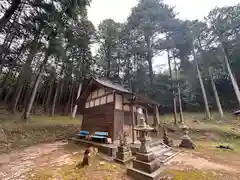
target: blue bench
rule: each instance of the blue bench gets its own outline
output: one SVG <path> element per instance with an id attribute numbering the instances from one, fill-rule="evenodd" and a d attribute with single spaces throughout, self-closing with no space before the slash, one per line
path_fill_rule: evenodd
<path id="1" fill-rule="evenodd" d="M 103 142 L 105 142 L 103 143 L 107 142 L 108 134 L 108 132 L 95 132 L 94 135 L 91 136 L 92 140 L 95 141 L 93 140 Z"/>
<path id="2" fill-rule="evenodd" d="M 81 138 L 83 138 L 89 135 L 89 132 L 87 131 L 81 130 L 80 129 L 79 134 L 76 135 L 79 136 Z"/>

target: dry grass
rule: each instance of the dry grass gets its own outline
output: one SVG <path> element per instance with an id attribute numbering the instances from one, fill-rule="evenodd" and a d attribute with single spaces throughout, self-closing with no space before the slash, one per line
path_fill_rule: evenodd
<path id="1" fill-rule="evenodd" d="M 8 152 L 15 149 L 24 148 L 35 144 L 45 142 L 49 142 L 64 139 L 74 136 L 81 127 L 81 122 L 80 118 L 72 119 L 70 117 L 56 116 L 52 117 L 42 116 L 35 116 L 31 117 L 27 123 L 23 123 L 19 121 L 20 116 L 13 116 L 15 117 L 10 116 L 8 120 L 2 120 L 1 127 L 4 131 L 7 138 L 0 140 L 0 153 Z"/>
<path id="2" fill-rule="evenodd" d="M 217 134 L 221 136 L 229 136 L 228 138 L 234 137 L 232 138 L 236 139 L 237 138 L 233 136 L 236 136 L 240 138 L 240 130 L 239 126 L 240 124 L 236 117 L 234 116 L 230 113 L 225 113 L 225 116 L 227 120 L 221 121 L 220 121 L 216 118 L 211 119 L 213 120 L 208 120 L 204 119 L 206 114 L 202 113 L 184 113 L 184 122 L 190 129 L 196 133 L 196 132 L 200 132 L 200 134 L 204 134 L 206 132 L 211 132 Z M 162 122 L 172 126 L 173 120 L 173 115 L 169 114 L 171 115 L 165 115 L 160 117 L 160 118 Z M 217 113 L 212 113 L 213 117 L 217 117 Z"/>
<path id="3" fill-rule="evenodd" d="M 90 162 L 90 166 L 86 166 L 83 168 L 75 168 L 76 164 L 82 160 L 83 150 L 82 153 L 72 156 L 72 158 L 75 163 L 72 165 L 65 165 L 56 167 L 46 167 L 32 171 L 27 176 L 29 180 L 52 180 L 52 179 L 71 180 L 120 180 L 118 179 L 125 180 L 123 179 L 128 180 L 130 179 L 125 175 L 125 167 L 122 166 L 113 162 L 109 162 L 102 159 L 102 155 L 97 155 L 93 157 L 91 157 Z M 74 149 L 76 147 L 71 146 L 70 148 L 68 145 L 67 150 L 68 148 L 72 149 L 70 151 Z"/>
<path id="4" fill-rule="evenodd" d="M 168 176 L 172 177 L 173 180 L 214 180 L 216 179 L 212 173 L 210 172 L 206 172 L 198 170 L 184 170 L 186 171 L 174 170 L 172 169 L 167 171 Z"/>

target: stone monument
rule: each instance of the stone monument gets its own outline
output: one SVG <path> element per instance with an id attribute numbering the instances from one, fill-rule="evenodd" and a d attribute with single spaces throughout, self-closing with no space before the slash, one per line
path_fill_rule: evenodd
<path id="1" fill-rule="evenodd" d="M 160 162 L 156 157 L 149 146 L 149 142 L 150 140 L 148 134 L 149 132 L 153 130 L 153 128 L 149 127 L 146 123 L 144 118 L 142 117 L 140 120 L 139 125 L 138 125 L 133 129 L 139 132 L 139 140 L 141 143 L 140 147 L 135 160 L 133 160 L 133 167 L 129 167 L 127 170 L 127 175 L 136 180 L 157 180 L 160 178 L 160 174 L 163 170 L 164 169 Z"/>
<path id="2" fill-rule="evenodd" d="M 172 140 L 168 137 L 167 130 L 164 126 L 163 128 L 163 143 L 166 144 L 166 145 L 171 147 L 172 145 L 173 147 L 173 140 Z"/>
<path id="3" fill-rule="evenodd" d="M 120 141 L 120 145 L 118 147 L 118 151 L 116 152 L 116 156 L 115 161 L 116 161 L 122 164 L 126 164 L 132 161 L 134 157 L 133 158 L 131 150 L 127 142 L 127 133 L 124 133 L 123 136 L 121 134 L 119 140 Z"/>
<path id="4" fill-rule="evenodd" d="M 188 127 L 187 126 L 183 124 L 181 127 L 182 130 L 184 134 L 182 138 L 182 140 L 179 146 L 179 147 L 184 148 L 191 149 L 195 149 L 196 147 L 196 146 L 191 139 L 189 135 Z"/>

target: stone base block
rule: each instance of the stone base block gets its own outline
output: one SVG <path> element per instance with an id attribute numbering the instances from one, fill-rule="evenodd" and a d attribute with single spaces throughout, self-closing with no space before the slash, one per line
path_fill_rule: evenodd
<path id="1" fill-rule="evenodd" d="M 143 162 L 138 160 L 134 160 L 133 163 L 133 168 L 139 170 L 143 171 L 147 173 L 152 173 L 161 167 L 161 164 L 159 160 L 157 159 L 156 159 L 152 161 L 147 163 L 148 162 Z"/>
<path id="2" fill-rule="evenodd" d="M 135 157 L 130 157 L 132 158 L 122 160 L 122 159 L 115 158 L 114 160 L 119 163 L 121 164 L 125 164 L 124 165 L 129 163 L 135 159 Z"/>
<path id="3" fill-rule="evenodd" d="M 136 159 L 140 161 L 146 162 L 150 162 L 154 160 L 155 159 L 155 155 L 152 153 L 145 154 L 137 152 L 136 155 Z"/>
<path id="4" fill-rule="evenodd" d="M 116 158 L 121 159 L 128 159 L 132 157 L 132 155 L 131 151 L 126 151 L 128 152 L 116 152 Z"/>
<path id="5" fill-rule="evenodd" d="M 160 168 L 154 172 L 150 174 L 151 173 L 146 173 L 142 171 L 132 168 L 128 168 L 127 171 L 127 175 L 135 180 L 159 180 L 161 176 L 161 172 L 166 168 L 164 166 Z"/>
<path id="6" fill-rule="evenodd" d="M 128 163 L 134 159 L 133 155 L 132 157 L 132 153 L 129 149 L 129 151 L 123 152 L 116 152 L 116 156 L 115 160 L 120 163 L 124 164 Z"/>
<path id="7" fill-rule="evenodd" d="M 118 148 L 118 152 L 125 152 L 130 150 L 130 148 L 126 146 L 119 146 Z"/>

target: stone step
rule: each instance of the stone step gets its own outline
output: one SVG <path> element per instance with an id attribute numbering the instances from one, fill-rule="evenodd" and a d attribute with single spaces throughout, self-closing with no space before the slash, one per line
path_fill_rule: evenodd
<path id="1" fill-rule="evenodd" d="M 176 150 L 172 150 L 170 151 L 165 154 L 162 154 L 164 155 L 157 158 L 159 159 L 161 163 L 165 164 L 167 162 L 171 159 L 178 155 L 178 154 L 181 152 Z"/>
<path id="2" fill-rule="evenodd" d="M 162 149 L 160 148 L 158 149 L 154 149 L 156 150 L 152 151 L 155 156 L 157 157 L 161 156 L 165 153 L 171 151 L 171 148 L 166 148 Z"/>
<path id="3" fill-rule="evenodd" d="M 163 166 L 161 167 L 154 172 L 152 173 L 148 173 L 132 168 L 131 167 L 127 169 L 127 175 L 133 179 L 136 180 L 159 180 L 161 176 L 162 171 L 164 171 L 166 167 Z"/>
<path id="4" fill-rule="evenodd" d="M 160 146 L 156 146 L 149 148 L 153 151 L 161 149 L 169 149 L 171 147 L 166 147 L 159 145 Z"/>
<path id="5" fill-rule="evenodd" d="M 153 141 L 149 143 L 149 147 L 151 148 L 156 146 L 160 146 L 167 147 L 162 141 Z"/>

